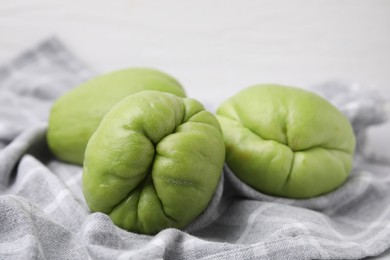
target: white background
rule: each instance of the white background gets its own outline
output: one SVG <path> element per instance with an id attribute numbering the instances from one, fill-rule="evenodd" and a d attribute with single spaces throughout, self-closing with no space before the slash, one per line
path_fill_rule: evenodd
<path id="1" fill-rule="evenodd" d="M 57 35 L 73 53 L 97 72 L 101 73 L 121 68 L 135 66 L 156 67 L 176 77 L 185 86 L 188 96 L 198 99 L 213 109 L 222 101 L 245 87 L 259 83 L 277 83 L 305 87 L 330 79 L 338 79 L 358 83 L 371 88 L 375 88 L 390 96 L 390 0 L 384 0 L 142 0 L 0 0 L 0 63 L 4 63 L 22 51 L 51 35 Z M 378 150 L 390 152 L 389 123 L 385 126 L 374 129 L 370 139 Z"/>

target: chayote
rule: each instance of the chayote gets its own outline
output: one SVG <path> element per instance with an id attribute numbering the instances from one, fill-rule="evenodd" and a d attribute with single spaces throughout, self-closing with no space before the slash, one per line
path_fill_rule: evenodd
<path id="1" fill-rule="evenodd" d="M 78 164 L 83 164 L 85 148 L 89 139 L 97 127 L 103 117 L 112 106 L 128 95 L 144 90 L 156 90 L 171 93 L 181 97 L 185 97 L 185 92 L 179 83 L 175 79 L 168 75 L 157 70 L 144 68 L 130 68 L 109 73 L 95 78 L 86 82 L 75 88 L 58 99 L 53 106 L 50 113 L 47 135 L 47 139 L 50 150 L 60 159 L 67 162 Z"/>
<path id="2" fill-rule="evenodd" d="M 224 162 L 225 150 L 222 134 L 218 121 L 214 115 L 206 111 L 200 103 L 191 98 L 181 98 L 171 94 L 155 91 L 143 91 L 127 97 L 114 106 L 105 116 L 97 129 L 90 139 L 86 149 L 82 180 L 83 192 L 87 203 L 92 212 L 102 212 L 108 214 L 116 225 L 127 230 L 139 233 L 153 234 L 167 227 L 183 228 L 205 210 L 215 191 L 220 178 Z"/>
<path id="3" fill-rule="evenodd" d="M 320 96 L 302 89 L 277 85 L 258 85 L 243 90 L 220 105 L 217 111 L 217 117 L 222 127 L 226 149 L 226 161 L 229 167 L 240 180 L 259 191 L 271 195 L 293 198 L 309 198 L 326 193 L 340 186 L 346 179 L 350 173 L 355 145 L 355 137 L 351 125 L 345 116 L 336 108 Z"/>

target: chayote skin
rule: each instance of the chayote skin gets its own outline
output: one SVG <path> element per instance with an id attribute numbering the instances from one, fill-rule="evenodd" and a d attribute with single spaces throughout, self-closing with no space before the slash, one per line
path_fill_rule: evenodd
<path id="1" fill-rule="evenodd" d="M 133 232 L 148 234 L 154 234 L 167 227 L 183 228 L 205 210 L 215 191 L 220 178 L 224 161 L 225 149 L 220 125 L 214 115 L 206 111 L 200 103 L 194 100 L 156 91 L 143 91 L 127 97 L 118 103 L 107 113 L 87 145 L 82 178 L 83 192 L 88 205 L 93 212 L 102 212 L 108 214 L 116 225 Z"/>
<path id="2" fill-rule="evenodd" d="M 60 159 L 64 161 L 81 165 L 83 163 L 85 148 L 89 139 L 108 110 L 122 99 L 127 96 L 143 90 L 156 90 L 171 93 L 181 97 L 185 97 L 185 92 L 179 83 L 170 76 L 164 73 L 153 69 L 141 68 L 131 68 L 114 72 L 97 77 L 84 83 L 67 93 L 57 100 L 51 109 L 47 134 L 47 139 L 50 150 Z"/>
<path id="3" fill-rule="evenodd" d="M 355 137 L 351 125 L 345 116 L 336 108 L 327 101 L 314 93 L 301 89 L 276 85 L 257 85 L 244 90 L 224 102 L 217 110 L 217 117 L 223 130 L 226 152 L 226 162 L 235 175 L 245 183 L 261 192 L 272 195 L 293 198 L 309 198 L 326 193 L 340 186 L 346 179 L 350 173 L 355 145 Z"/>

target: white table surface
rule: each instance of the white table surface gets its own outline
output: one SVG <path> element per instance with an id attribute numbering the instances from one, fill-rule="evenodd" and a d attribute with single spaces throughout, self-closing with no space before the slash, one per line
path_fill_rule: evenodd
<path id="1" fill-rule="evenodd" d="M 0 63 L 4 63 L 25 49 L 51 35 L 57 35 L 72 52 L 97 72 L 101 73 L 125 67 L 142 66 L 158 68 L 174 76 L 184 85 L 188 95 L 201 101 L 213 109 L 224 100 L 245 87 L 259 83 L 277 83 L 305 87 L 330 79 L 339 79 L 377 89 L 390 97 L 390 1 L 386 0 L 162 0 L 28 0 L 0 0 Z M 378 152 L 390 154 L 389 124 L 370 130 L 370 141 Z"/>

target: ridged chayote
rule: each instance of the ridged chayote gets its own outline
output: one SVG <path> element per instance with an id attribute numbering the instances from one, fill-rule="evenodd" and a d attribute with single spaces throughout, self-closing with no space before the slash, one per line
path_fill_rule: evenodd
<path id="1" fill-rule="evenodd" d="M 99 76 L 80 85 L 59 98 L 54 104 L 50 113 L 47 135 L 48 144 L 52 152 L 60 159 L 64 161 L 81 165 L 83 163 L 85 148 L 89 139 L 97 127 L 103 117 L 112 106 L 128 95 L 144 90 L 156 90 L 171 93 L 184 98 L 185 92 L 179 83 L 172 77 L 158 70 L 145 68 L 130 68 L 113 72 Z"/>
<path id="2" fill-rule="evenodd" d="M 184 228 L 205 210 L 215 191 L 220 178 L 224 162 L 225 150 L 221 129 L 217 119 L 198 102 L 189 98 L 181 98 L 171 94 L 155 91 L 143 91 L 127 97 L 114 106 L 105 116 L 86 147 L 82 181 L 84 196 L 91 210 L 108 214 L 116 225 L 133 232 L 149 234 L 154 234 L 167 227 Z"/>
<path id="3" fill-rule="evenodd" d="M 239 179 L 259 191 L 271 195 L 294 198 L 308 198 L 326 193 L 343 184 L 350 172 L 352 163 L 355 144 L 355 137 L 351 125 L 345 116 L 335 107 L 323 98 L 309 91 L 303 89 L 270 84 L 253 86 L 244 90 L 222 103 L 217 110 L 217 116 L 223 130 L 226 147 L 226 161 L 229 167 Z"/>

